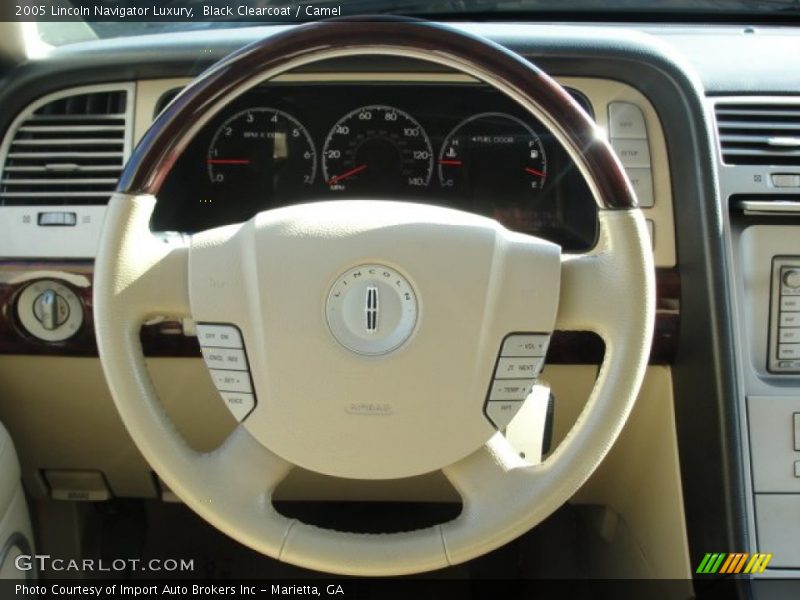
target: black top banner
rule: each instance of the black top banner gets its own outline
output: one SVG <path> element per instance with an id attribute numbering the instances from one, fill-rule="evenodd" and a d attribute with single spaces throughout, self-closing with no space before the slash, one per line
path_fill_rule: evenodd
<path id="1" fill-rule="evenodd" d="M 339 17 L 355 16 L 371 12 L 377 4 L 372 0 L 354 0 L 346 1 L 326 0 L 297 2 L 282 0 L 39 0 L 1 0 L 0 5 L 0 20 L 26 22 L 157 22 L 194 23 L 211 22 L 294 23 Z M 388 8 L 385 2 L 378 2 L 382 11 Z M 402 7 L 402 3 L 398 2 L 398 8 Z"/>

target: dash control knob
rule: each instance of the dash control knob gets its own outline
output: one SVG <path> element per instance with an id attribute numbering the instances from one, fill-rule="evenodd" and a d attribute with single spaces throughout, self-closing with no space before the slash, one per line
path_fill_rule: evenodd
<path id="1" fill-rule="evenodd" d="M 16 307 L 19 321 L 25 330 L 32 335 L 44 341 L 57 342 L 67 339 L 76 333 L 83 323 L 83 305 L 78 295 L 68 285 L 56 280 L 48 279 L 34 282 L 29 285 L 22 291 L 17 300 Z"/>
<path id="2" fill-rule="evenodd" d="M 800 270 L 796 269 L 789 269 L 784 272 L 782 277 L 784 285 L 790 288 L 800 288 Z"/>
<path id="3" fill-rule="evenodd" d="M 60 295 L 52 289 L 48 289 L 36 298 L 34 302 L 33 309 L 34 315 L 46 330 L 52 331 L 65 323 L 69 317 L 70 313 L 69 306 L 64 297 Z"/>

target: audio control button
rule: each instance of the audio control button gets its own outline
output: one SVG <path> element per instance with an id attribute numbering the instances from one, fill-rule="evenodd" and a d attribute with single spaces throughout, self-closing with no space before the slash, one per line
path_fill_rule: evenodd
<path id="1" fill-rule="evenodd" d="M 514 379 L 533 378 L 537 377 L 542 367 L 544 359 L 543 357 L 503 357 L 499 359 L 495 375 L 495 379 Z"/>
<path id="2" fill-rule="evenodd" d="M 800 295 L 795 296 L 782 296 L 780 303 L 780 311 L 800 311 Z"/>
<path id="3" fill-rule="evenodd" d="M 523 335 L 512 335 L 507 337 L 504 342 L 501 351 L 501 356 L 506 357 L 542 357 L 546 355 L 550 337 L 549 335 L 541 334 L 527 334 Z"/>
<path id="4" fill-rule="evenodd" d="M 779 319 L 780 327 L 800 327 L 800 312 L 782 312 Z"/>
<path id="5" fill-rule="evenodd" d="M 800 289 L 800 269 L 790 268 L 783 270 L 782 278 L 784 285 L 790 288 L 795 289 Z"/>
<path id="6" fill-rule="evenodd" d="M 778 345 L 778 359 L 800 359 L 800 343 L 782 343 Z"/>

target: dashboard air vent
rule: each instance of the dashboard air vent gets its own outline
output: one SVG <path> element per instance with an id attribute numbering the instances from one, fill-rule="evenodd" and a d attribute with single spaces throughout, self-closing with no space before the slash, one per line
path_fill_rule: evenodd
<path id="1" fill-rule="evenodd" d="M 131 90 L 128 86 L 97 86 L 53 94 L 31 105 L 12 124 L 0 151 L 2 162 L 0 169 L 0 205 L 101 205 L 106 204 L 115 187 L 130 150 L 131 140 Z"/>
<path id="2" fill-rule="evenodd" d="M 728 164 L 759 165 L 783 165 L 800 166 L 800 104 L 766 103 L 757 103 L 720 103 L 716 105 L 716 114 L 723 161 Z"/>

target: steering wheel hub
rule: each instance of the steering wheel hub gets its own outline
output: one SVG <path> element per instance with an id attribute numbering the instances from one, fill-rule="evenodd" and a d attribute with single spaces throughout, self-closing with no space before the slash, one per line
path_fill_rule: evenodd
<path id="1" fill-rule="evenodd" d="M 389 353 L 404 344 L 412 334 L 417 323 L 418 309 L 416 293 L 410 283 L 401 273 L 389 266 L 377 264 L 367 264 L 352 268 L 340 276 L 331 288 L 326 304 L 327 322 L 332 334 L 341 345 L 357 354 L 375 356 Z"/>

